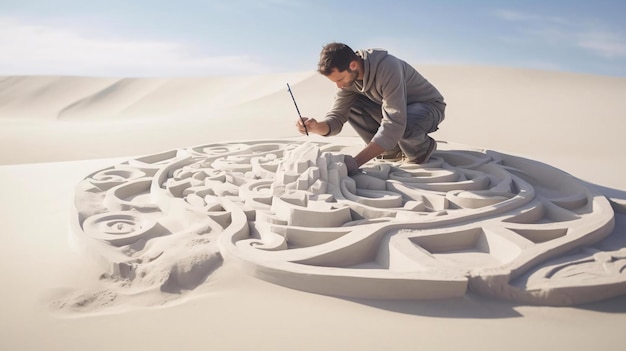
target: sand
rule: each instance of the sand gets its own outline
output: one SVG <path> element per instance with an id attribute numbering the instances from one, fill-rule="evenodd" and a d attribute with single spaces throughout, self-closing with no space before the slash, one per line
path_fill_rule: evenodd
<path id="1" fill-rule="evenodd" d="M 115 280 L 126 269 L 111 270 L 116 244 L 77 240 L 76 215 L 85 209 L 74 198 L 83 191 L 77 186 L 96 172 L 149 155 L 218 143 L 252 145 L 261 142 L 300 145 L 305 142 L 326 143 L 328 139 L 295 135 L 295 111 L 285 85 L 289 81 L 304 116 L 321 116 L 331 104 L 334 86 L 312 71 L 292 74 L 233 78 L 137 79 L 58 77 L 7 77 L 0 79 L 0 143 L 0 179 L 3 189 L 2 275 L 4 279 L 0 342 L 4 349 L 156 349 L 187 348 L 303 350 L 334 349 L 502 349 L 525 350 L 555 345 L 560 349 L 582 350 L 594 347 L 616 347 L 622 343 L 621 327 L 626 319 L 626 301 L 624 295 L 571 307 L 537 306 L 505 296 L 491 296 L 462 289 L 442 289 L 455 294 L 444 299 L 395 300 L 397 289 L 370 289 L 383 295 L 370 300 L 367 289 L 317 290 L 297 271 L 259 269 L 268 265 L 248 253 L 231 250 L 218 260 L 220 227 L 208 222 L 203 229 L 215 235 L 201 243 L 184 233 L 197 220 L 182 209 L 172 209 L 167 229 L 184 232 L 171 241 L 155 240 L 140 253 L 144 263 L 164 252 L 179 272 L 175 279 L 164 280 L 163 266 L 146 266 L 144 280 Z M 626 143 L 621 137 L 626 109 L 620 97 L 626 89 L 626 79 L 553 72 L 491 67 L 419 67 L 423 74 L 440 88 L 449 105 L 445 122 L 434 136 L 440 143 L 439 158 L 446 160 L 446 145 L 455 145 L 454 150 L 489 150 L 514 160 L 519 157 L 540 168 L 539 175 L 562 170 L 572 175 L 565 189 L 586 189 L 585 196 L 569 201 L 571 208 L 581 201 L 607 201 L 581 212 L 581 219 L 569 230 L 611 238 L 598 248 L 606 250 L 624 247 L 626 188 L 622 150 Z M 607 215 L 606 204 L 614 210 L 615 229 L 587 229 L 586 219 Z M 330 141 L 335 145 L 353 145 L 359 141 L 351 130 Z M 145 196 L 131 193 L 126 198 L 146 206 Z M 434 242 L 420 243 L 434 252 L 444 250 Z M 297 221 L 307 217 L 285 215 L 281 220 Z M 355 274 L 343 274 L 338 281 L 354 279 Z M 344 298 L 319 294 L 343 292 Z M 532 189 L 550 188 L 535 182 Z M 505 249 L 504 258 L 515 256 Z"/>

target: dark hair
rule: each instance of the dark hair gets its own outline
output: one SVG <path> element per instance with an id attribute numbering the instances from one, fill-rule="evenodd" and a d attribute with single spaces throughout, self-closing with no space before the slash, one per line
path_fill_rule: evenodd
<path id="1" fill-rule="evenodd" d="M 340 72 L 342 72 L 349 68 L 350 62 L 360 59 L 352 49 L 348 45 L 341 43 L 331 43 L 324 46 L 320 54 L 320 59 L 318 65 L 318 72 L 326 76 L 330 75 L 335 67 Z"/>

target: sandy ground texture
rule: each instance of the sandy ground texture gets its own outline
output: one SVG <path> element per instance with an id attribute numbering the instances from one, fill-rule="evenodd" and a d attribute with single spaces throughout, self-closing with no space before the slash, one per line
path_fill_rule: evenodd
<path id="1" fill-rule="evenodd" d="M 304 116 L 321 117 L 332 102 L 333 84 L 312 72 L 268 76 L 170 79 L 137 79 L 58 77 L 0 77 L 0 182 L 4 200 L 0 203 L 4 229 L 0 235 L 2 286 L 0 328 L 2 349 L 129 349 L 214 348 L 226 350 L 257 349 L 279 350 L 360 349 L 500 349 L 525 350 L 553 345 L 559 349 L 581 350 L 598 347 L 617 347 L 623 343 L 622 327 L 626 319 L 626 296 L 573 307 L 542 307 L 490 298 L 471 293 L 445 300 L 411 300 L 340 298 L 291 289 L 255 278 L 227 259 L 222 262 L 206 259 L 208 275 L 190 275 L 156 295 L 137 289 L 121 298 L 103 287 L 103 272 L 97 249 L 91 251 L 71 240 L 74 231 L 76 186 L 94 172 L 143 156 L 211 143 L 290 138 L 323 142 L 321 137 L 306 138 L 295 135 L 295 110 L 284 84 L 289 82 Z M 626 111 L 621 95 L 626 91 L 626 79 L 563 73 L 491 67 L 428 67 L 417 68 L 442 91 L 448 103 L 447 118 L 434 137 L 441 142 L 459 143 L 534 160 L 570 173 L 582 184 L 610 197 L 616 210 L 614 236 L 626 235 L 626 220 L 621 211 L 626 200 L 626 182 L 623 177 L 625 140 L 621 137 Z M 349 129 L 336 143 L 354 143 L 356 135 Z M 181 218 L 170 226 L 178 228 L 194 220 Z M 190 250 L 190 257 L 201 253 Z"/>

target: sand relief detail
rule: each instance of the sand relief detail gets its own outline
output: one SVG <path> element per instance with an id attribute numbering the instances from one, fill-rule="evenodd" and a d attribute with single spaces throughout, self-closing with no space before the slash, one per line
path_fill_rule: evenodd
<path id="1" fill-rule="evenodd" d="M 141 157 L 91 174 L 76 186 L 74 238 L 106 267 L 101 278 L 104 288 L 96 292 L 79 294 L 62 306 L 76 308 L 121 303 L 135 296 L 157 291 L 163 296 L 154 305 L 181 296 L 207 282 L 224 260 L 237 263 L 243 270 L 259 278 L 291 288 L 328 295 L 363 298 L 406 299 L 452 298 L 472 293 L 531 304 L 570 305 L 626 294 L 626 248 L 616 246 L 604 251 L 593 245 L 613 235 L 615 216 L 608 199 L 570 175 L 539 162 L 490 151 L 440 142 L 438 150 L 426 165 L 370 161 L 358 175 L 348 176 L 342 158 L 350 144 L 280 140 L 210 144 Z"/>

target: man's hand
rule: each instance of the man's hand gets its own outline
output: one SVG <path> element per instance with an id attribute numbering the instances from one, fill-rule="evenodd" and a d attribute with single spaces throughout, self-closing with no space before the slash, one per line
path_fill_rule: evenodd
<path id="1" fill-rule="evenodd" d="M 359 166 L 357 162 L 352 156 L 348 155 L 344 155 L 344 163 L 346 166 L 348 173 L 348 175 L 353 175 L 359 172 Z"/>
<path id="2" fill-rule="evenodd" d="M 355 156 L 355 159 L 359 167 L 367 162 L 373 158 L 378 156 L 386 150 L 374 142 L 370 142 L 364 149 Z"/>
<path id="3" fill-rule="evenodd" d="M 308 130 L 309 133 L 313 133 L 321 135 L 327 135 L 330 130 L 326 122 L 319 122 L 312 118 L 302 117 L 302 119 L 298 119 L 296 126 L 298 130 L 301 134 L 305 134 Z M 306 126 L 306 131 L 305 130 L 305 124 Z M 303 121 L 304 119 L 304 125 L 302 121 Z"/>

